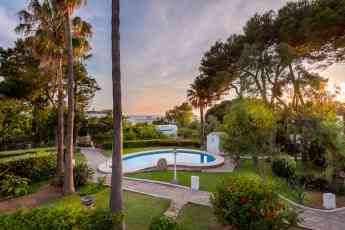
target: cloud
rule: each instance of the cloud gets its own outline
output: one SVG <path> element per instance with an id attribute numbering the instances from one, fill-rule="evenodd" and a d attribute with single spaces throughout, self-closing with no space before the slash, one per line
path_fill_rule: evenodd
<path id="1" fill-rule="evenodd" d="M 14 29 L 18 22 L 15 16 L 16 16 L 15 13 L 11 12 L 8 12 L 4 7 L 0 5 L 0 32 L 1 30 L 0 37 L 0 46 L 6 47 L 12 45 L 13 42 L 16 38 L 16 34 L 14 31 Z"/>
<path id="2" fill-rule="evenodd" d="M 233 33 L 240 33 L 245 22 L 256 12 L 260 13 L 272 9 L 277 9 L 285 4 L 288 0 L 197 0 L 193 1 L 181 0 L 126 0 L 121 2 L 121 58 L 123 85 L 123 102 L 124 112 L 128 114 L 157 114 L 162 113 L 173 106 L 186 100 L 186 91 L 193 80 L 198 74 L 198 69 L 202 55 L 216 40 L 224 40 Z M 111 108 L 112 99 L 111 64 L 111 45 L 110 34 L 111 0 L 89 0 L 87 6 L 77 11 L 76 15 L 81 16 L 92 24 L 94 33 L 91 43 L 93 47 L 93 56 L 88 63 L 88 69 L 91 75 L 95 77 L 103 89 L 96 94 L 92 107 L 98 109 Z M 0 46 L 9 46 L 17 38 L 13 30 L 17 23 L 16 12 L 25 7 L 24 0 L 0 1 Z M 338 81 L 343 81 L 343 66 L 325 72 L 325 76 L 330 76 Z"/>
<path id="3" fill-rule="evenodd" d="M 239 33 L 244 23 L 257 11 L 263 12 L 273 7 L 277 8 L 287 1 L 270 0 L 257 3 L 239 0 L 231 1 L 226 0 L 208 1 L 200 0 L 197 5 L 192 1 L 149 1 L 147 13 L 143 19 L 139 20 L 136 28 L 145 28 L 145 30 L 138 29 L 138 33 L 133 33 L 142 45 L 139 49 L 132 49 L 129 44 L 124 44 L 123 71 L 125 88 L 124 105 L 128 113 L 146 113 L 139 108 L 148 108 L 150 103 L 154 103 L 156 113 L 161 113 L 176 104 L 186 100 L 186 91 L 189 85 L 198 74 L 198 67 L 203 53 L 217 40 L 224 40 L 232 33 Z M 132 38 L 127 38 L 125 32 L 124 43 Z M 136 106 L 131 105 L 136 100 Z M 161 102 L 157 105 L 157 100 Z M 161 98 L 170 98 L 164 100 Z"/>

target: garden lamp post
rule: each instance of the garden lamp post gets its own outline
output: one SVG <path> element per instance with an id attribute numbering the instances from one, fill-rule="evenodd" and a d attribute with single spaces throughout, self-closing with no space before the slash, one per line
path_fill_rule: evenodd
<path id="1" fill-rule="evenodd" d="M 174 175 L 172 183 L 174 184 L 178 184 L 177 175 L 177 164 L 176 166 L 177 151 L 175 147 L 174 149 Z"/>

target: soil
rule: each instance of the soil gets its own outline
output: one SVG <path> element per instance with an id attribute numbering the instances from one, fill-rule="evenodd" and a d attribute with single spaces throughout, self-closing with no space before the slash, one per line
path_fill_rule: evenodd
<path id="1" fill-rule="evenodd" d="M 31 209 L 37 207 L 46 202 L 54 199 L 62 197 L 62 192 L 60 188 L 54 187 L 51 185 L 47 185 L 42 187 L 41 187 L 39 191 L 25 196 L 10 199 L 6 200 L 0 202 L 0 213 L 3 212 L 10 212 L 15 211 L 21 209 Z"/>
<path id="2" fill-rule="evenodd" d="M 323 204 L 323 193 L 319 192 L 307 192 L 307 200 L 308 198 L 306 205 L 309 207 L 321 209 L 324 209 Z M 345 196 L 336 195 L 336 207 L 338 208 L 345 207 Z"/>

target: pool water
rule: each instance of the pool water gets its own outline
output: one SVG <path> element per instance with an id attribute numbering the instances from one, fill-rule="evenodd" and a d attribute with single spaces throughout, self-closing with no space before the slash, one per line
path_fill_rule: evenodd
<path id="1" fill-rule="evenodd" d="M 158 161 L 163 158 L 167 161 L 168 165 L 174 165 L 175 154 L 173 149 L 163 149 L 161 150 L 156 150 L 141 152 L 125 155 L 123 158 L 123 173 L 135 172 L 136 171 L 154 167 L 157 166 Z M 209 165 L 221 164 L 223 160 L 219 161 L 219 157 L 206 152 L 196 150 L 184 149 L 176 149 L 176 164 L 181 166 L 194 167 L 202 167 L 200 168 L 211 166 Z M 99 171 L 105 173 L 111 173 L 111 163 L 109 159 L 108 161 L 100 165 L 98 168 Z"/>
<path id="2" fill-rule="evenodd" d="M 169 166 L 174 164 L 174 151 L 159 151 L 149 152 L 131 156 L 125 156 L 123 159 L 123 168 L 124 172 L 129 172 L 151 167 L 156 166 L 159 159 L 164 158 L 167 162 Z M 206 164 L 215 160 L 215 158 L 208 154 L 198 152 L 194 152 L 183 150 L 178 150 L 176 154 L 176 161 L 177 165 L 203 164 Z"/>

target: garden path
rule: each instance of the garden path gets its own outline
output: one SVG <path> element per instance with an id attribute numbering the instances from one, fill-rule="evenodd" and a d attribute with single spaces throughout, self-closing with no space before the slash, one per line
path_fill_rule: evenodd
<path id="1" fill-rule="evenodd" d="M 140 193 L 172 200 L 172 202 L 165 214 L 172 217 L 176 217 L 180 209 L 188 202 L 202 205 L 211 206 L 210 199 L 210 193 L 203 191 L 193 191 L 187 187 L 183 186 L 178 186 L 162 182 L 129 178 L 123 177 L 123 186 L 124 190 Z M 307 208 L 302 206 L 295 207 L 302 211 L 301 217 L 303 218 L 303 226 L 309 229 L 320 230 L 345 230 L 345 209 L 342 209 L 331 212 Z M 90 167 L 91 167 L 97 170 L 98 165 L 108 159 L 101 154 L 100 150 L 83 148 L 82 152 L 88 160 Z M 106 183 L 110 186 L 110 175 L 106 175 Z M 98 176 L 103 174 L 97 173 Z"/>
<path id="2" fill-rule="evenodd" d="M 46 185 L 39 189 L 39 191 L 28 195 L 16 198 L 14 198 L 6 200 L 0 202 L 0 213 L 3 212 L 8 212 L 15 211 L 19 209 L 29 209 L 37 207 L 44 203 L 53 199 L 56 199 L 62 197 L 62 193 L 60 189 L 49 185 Z"/>

